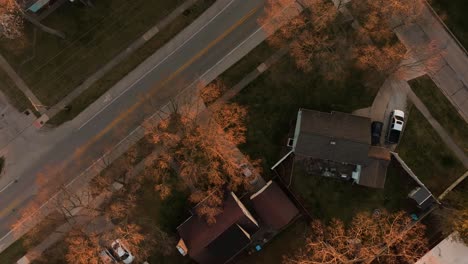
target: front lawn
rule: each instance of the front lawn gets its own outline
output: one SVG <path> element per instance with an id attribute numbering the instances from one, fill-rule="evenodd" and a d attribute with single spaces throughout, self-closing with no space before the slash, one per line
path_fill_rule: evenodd
<path id="1" fill-rule="evenodd" d="M 27 253 L 27 249 L 25 248 L 23 239 L 20 239 L 16 241 L 2 252 L 0 254 L 0 263 L 15 263 L 22 257 Z"/>
<path id="2" fill-rule="evenodd" d="M 446 97 L 429 77 L 426 75 L 410 81 L 409 83 L 412 89 L 428 108 L 432 115 L 447 131 L 460 148 L 468 155 L 468 126 L 464 119 L 459 115 L 457 111 Z"/>
<path id="3" fill-rule="evenodd" d="M 441 194 L 446 188 L 465 172 L 465 169 L 461 163 L 445 145 L 441 139 L 421 113 L 415 107 L 411 107 L 410 112 L 402 139 L 396 150 L 399 154 L 418 177 L 436 196 Z"/>
<path id="4" fill-rule="evenodd" d="M 49 106 L 53 105 L 79 85 L 90 75 L 127 47 L 145 32 L 165 17 L 174 9 L 181 4 L 183 0 L 166 1 L 150 0 L 136 0 L 132 1 L 120 0 L 104 0 L 95 2 L 93 8 L 86 8 L 78 0 L 74 3 L 66 2 L 54 12 L 41 22 L 66 34 L 66 39 L 64 40 L 38 30 L 36 34 L 32 25 L 26 23 L 25 36 L 22 40 L 9 41 L 4 39 L 0 41 L 0 50 L 33 91 L 42 103 Z M 181 29 L 168 27 L 176 32 L 171 32 L 171 36 Z M 167 29 L 159 29 L 163 32 Z M 162 37 L 158 33 L 157 38 Z"/>
<path id="5" fill-rule="evenodd" d="M 439 15 L 453 32 L 466 49 L 468 46 L 468 19 L 466 19 L 466 15 L 468 12 L 468 1 L 464 0 L 432 0 L 431 4 Z"/>
<path id="6" fill-rule="evenodd" d="M 254 158 L 261 158 L 265 166 L 265 174 L 271 173 L 269 168 L 278 161 L 281 149 L 286 143 L 285 137 L 289 131 L 290 125 L 294 120 L 300 107 L 323 111 L 336 111 L 351 112 L 357 109 L 370 106 L 377 91 L 378 87 L 370 88 L 364 86 L 362 76 L 357 72 L 353 72 L 352 77 L 338 82 L 325 80 L 313 72 L 305 73 L 296 68 L 294 61 L 287 55 L 251 83 L 236 96 L 233 101 L 247 107 L 249 111 L 247 125 L 247 141 L 240 149 Z"/>
<path id="7" fill-rule="evenodd" d="M 147 180 L 140 187 L 137 206 L 135 212 L 131 215 L 130 219 L 143 227 L 143 231 L 151 232 L 151 228 L 159 228 L 173 237 L 177 239 L 176 228 L 189 217 L 189 213 L 188 192 L 179 188 L 175 182 L 174 185 L 174 190 L 171 196 L 164 200 L 161 199 L 157 191 L 154 189 L 155 183 Z M 178 264 L 189 263 L 189 258 L 183 257 L 177 250 L 174 243 L 173 251 L 171 255 L 167 256 L 163 256 L 156 250 L 152 250 L 153 254 L 148 258 L 149 263 L 174 264 Z M 174 174 L 174 179 L 178 179 L 177 178 Z"/>

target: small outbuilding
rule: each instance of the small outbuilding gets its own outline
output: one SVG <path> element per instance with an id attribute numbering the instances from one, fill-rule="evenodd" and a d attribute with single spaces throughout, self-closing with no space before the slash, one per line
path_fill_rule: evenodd
<path id="1" fill-rule="evenodd" d="M 408 194 L 408 197 L 414 200 L 417 204 L 418 208 L 424 210 L 430 207 L 435 201 L 430 191 L 424 186 L 418 186 Z"/>

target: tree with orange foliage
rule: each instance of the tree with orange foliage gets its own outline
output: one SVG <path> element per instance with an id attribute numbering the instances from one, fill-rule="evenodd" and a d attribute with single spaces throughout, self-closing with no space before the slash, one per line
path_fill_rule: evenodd
<path id="1" fill-rule="evenodd" d="M 349 5 L 351 10 L 351 12 L 360 25 L 358 32 L 363 38 L 371 38 L 372 41 L 378 44 L 388 45 L 395 36 L 393 32 L 396 28 L 416 22 L 423 8 L 423 0 L 361 0 L 359 1 L 350 1 Z"/>
<path id="2" fill-rule="evenodd" d="M 294 59 L 298 68 L 308 72 L 314 70 L 319 72 L 328 79 L 337 79 L 343 76 L 346 72 L 345 68 L 349 65 L 351 57 L 348 52 L 349 38 L 350 37 L 344 29 L 337 9 L 331 1 L 323 0 L 309 0 L 299 1 L 303 11 L 296 16 L 292 17 L 278 15 L 286 8 L 292 8 L 297 1 L 287 0 L 275 1 L 271 0 L 267 2 L 265 10 L 265 16 L 261 17 L 259 21 L 269 33 L 275 33 L 267 40 L 270 44 L 276 47 L 284 45 L 290 45 L 290 54 Z M 277 29 L 277 24 L 271 24 L 267 22 L 274 18 L 287 20 L 281 22 L 282 26 Z"/>
<path id="3" fill-rule="evenodd" d="M 356 66 L 371 73 L 386 76 L 394 73 L 400 66 L 401 61 L 408 57 L 407 51 L 397 39 L 393 31 L 396 27 L 412 23 L 417 19 L 422 7 L 422 0 L 372 0 L 354 1 L 344 4 L 340 1 L 324 0 L 307 0 L 297 1 L 302 6 L 303 11 L 289 21 L 290 17 L 277 15 L 286 8 L 293 5 L 296 1 L 290 0 L 269 0 L 265 9 L 265 14 L 259 21 L 269 33 L 277 32 L 267 40 L 272 46 L 290 45 L 290 54 L 296 63 L 297 67 L 307 72 L 312 71 L 318 72 L 327 79 L 343 79 L 349 72 L 349 68 Z M 284 19 L 282 28 L 276 29 L 277 25 L 266 23 L 273 19 Z"/>
<path id="4" fill-rule="evenodd" d="M 352 220 L 348 227 L 342 221 L 334 219 L 327 226 L 317 220 L 311 222 L 311 231 L 306 240 L 305 246 L 293 256 L 285 256 L 283 264 L 324 263 L 332 263 L 336 264 L 347 263 L 413 263 L 423 255 L 427 250 L 428 243 L 425 237 L 425 228 L 422 224 L 418 223 L 412 227 L 412 221 L 405 212 L 389 213 L 385 211 L 377 214 L 361 213 L 357 214 Z"/>
<path id="5" fill-rule="evenodd" d="M 222 205 L 226 191 L 241 191 L 251 187 L 239 166 L 244 163 L 236 154 L 234 150 L 236 144 L 245 142 L 245 121 L 246 109 L 236 104 L 216 106 L 212 117 L 191 111 L 174 113 L 167 119 L 154 126 L 148 125 L 146 131 L 149 141 L 162 147 L 164 155 L 151 159 L 150 174 L 158 180 L 155 189 L 160 193 L 161 198 L 165 198 L 170 194 L 172 187 L 170 183 L 171 179 L 170 168 L 175 169 L 184 185 L 191 193 L 189 200 L 193 203 L 200 203 L 196 208 L 199 215 L 203 217 L 210 223 L 215 222 L 215 216 L 222 212 Z M 208 118 L 200 118 L 201 115 Z"/>
<path id="6" fill-rule="evenodd" d="M 23 27 L 23 21 L 20 14 L 20 7 L 16 1 L 17 0 L 0 0 L 0 35 L 8 39 L 15 39 L 21 36 Z"/>
<path id="7" fill-rule="evenodd" d="M 65 35 L 61 32 L 51 28 L 44 25 L 37 19 L 24 11 L 22 6 L 18 2 L 17 0 L 0 0 L 0 36 L 9 39 L 17 39 L 23 35 L 23 18 L 41 30 L 45 32 L 56 36 L 61 38 L 65 38 Z"/>

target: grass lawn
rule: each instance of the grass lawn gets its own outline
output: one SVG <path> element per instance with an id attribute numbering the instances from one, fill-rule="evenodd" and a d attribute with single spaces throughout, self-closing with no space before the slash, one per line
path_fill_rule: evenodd
<path id="1" fill-rule="evenodd" d="M 66 121 L 71 120 L 97 99 L 142 62 L 160 48 L 167 42 L 175 36 L 206 10 L 209 6 L 213 4 L 215 0 L 201 0 L 195 4 L 186 15 L 181 15 L 139 49 L 118 65 L 112 70 L 106 74 L 79 96 L 70 104 L 72 110 L 66 111 L 61 111 L 48 122 L 48 124 L 55 125 L 59 125 Z M 161 1 L 164 2 L 172 2 L 170 1 Z"/>
<path id="2" fill-rule="evenodd" d="M 308 230 L 308 222 L 303 219 L 299 219 L 284 230 L 277 236 L 272 239 L 269 243 L 265 245 L 263 249 L 259 252 L 254 253 L 251 255 L 243 254 L 245 255 L 239 257 L 235 263 L 241 264 L 260 264 L 258 263 L 278 264 L 282 263 L 282 258 L 286 255 L 295 253 L 297 249 L 301 247 L 305 242 L 305 236 Z"/>
<path id="3" fill-rule="evenodd" d="M 0 254 L 0 263 L 16 263 L 16 261 L 26 254 L 27 250 L 24 246 L 23 239 L 19 239 L 7 248 L 2 252 Z"/>
<path id="4" fill-rule="evenodd" d="M 464 0 L 432 0 L 431 4 L 436 11 L 441 17 L 447 25 L 456 36 L 465 48 L 468 48 L 468 19 L 466 19 L 466 15 L 468 12 L 468 1 Z"/>
<path id="5" fill-rule="evenodd" d="M 12 244 L 2 252 L 0 254 L 0 263 L 15 263 L 22 257 L 26 254 L 29 249 L 37 245 L 41 242 L 54 231 L 57 227 L 66 222 L 59 222 L 55 223 L 43 225 L 39 224 L 35 227 L 35 231 L 29 231 Z M 47 223 L 45 219 L 40 223 Z M 56 216 L 50 216 L 54 218 L 58 216 Z M 57 212 L 53 214 L 58 214 Z"/>
<path id="6" fill-rule="evenodd" d="M 454 140 L 462 149 L 468 155 L 468 126 L 463 118 L 459 115 L 457 111 L 446 97 L 428 76 L 422 76 L 409 82 L 412 88 L 412 89 L 429 109 L 434 118 L 445 128 Z"/>
<path id="7" fill-rule="evenodd" d="M 34 111 L 34 108 L 31 103 L 25 95 L 16 85 L 4 71 L 0 70 L 0 90 L 6 97 L 9 103 L 15 107 L 18 111 L 22 112 L 28 109 Z"/>
<path id="8" fill-rule="evenodd" d="M 139 193 L 138 204 L 134 215 L 130 218 L 138 223 L 145 229 L 148 230 L 155 227 L 158 227 L 172 236 L 176 236 L 176 227 L 184 221 L 189 215 L 188 213 L 189 205 L 187 201 L 188 193 L 182 190 L 176 189 L 171 196 L 164 200 L 161 200 L 158 193 L 154 189 L 154 183 L 150 182 L 141 185 L 141 189 Z M 156 252 L 147 260 L 151 263 L 173 264 L 184 263 L 189 263 L 189 259 L 184 257 L 179 254 L 174 245 L 173 255 L 167 256 L 162 256 Z"/>
<path id="9" fill-rule="evenodd" d="M 147 0 L 136 0 L 132 1 L 120 0 L 104 0 L 96 2 L 94 8 L 87 8 L 78 2 L 74 3 L 67 2 L 41 22 L 48 26 L 61 31 L 67 36 L 64 40 L 38 30 L 35 37 L 34 27 L 26 22 L 25 37 L 20 41 L 0 40 L 0 50 L 12 65 L 16 69 L 39 99 L 46 105 L 53 105 L 65 96 L 91 74 L 125 48 L 138 37 L 164 17 L 182 2 L 182 0 L 167 1 Z"/>
<path id="10" fill-rule="evenodd" d="M 264 175 L 271 173 L 269 168 L 278 161 L 280 152 L 286 141 L 285 136 L 289 133 L 290 124 L 295 118 L 300 107 L 324 111 L 339 111 L 348 112 L 371 105 L 377 90 L 362 86 L 363 81 L 359 73 L 352 74 L 352 78 L 340 82 L 326 81 L 312 72 L 305 73 L 297 69 L 290 57 L 285 56 L 268 70 L 240 92 L 232 101 L 248 107 L 247 136 L 247 143 L 241 146 L 241 150 L 254 158 L 261 158 L 265 165 Z"/>
<path id="11" fill-rule="evenodd" d="M 461 163 L 445 145 L 441 140 L 439 136 L 420 112 L 416 108 L 412 107 L 401 142 L 396 150 L 399 154 L 418 177 L 436 196 L 440 194 L 454 181 L 466 171 Z"/>
<path id="12" fill-rule="evenodd" d="M 409 176 L 405 175 L 400 168 L 391 164 L 388 169 L 386 181 L 384 189 L 377 189 L 361 186 L 339 179 L 334 179 L 316 175 L 308 175 L 304 169 L 300 161 L 296 161 L 294 169 L 293 188 L 294 192 L 299 194 L 301 200 L 312 216 L 327 221 L 333 218 L 341 219 L 345 222 L 349 222 L 356 213 L 363 211 L 367 211 L 371 212 L 375 209 L 380 209 L 384 208 L 392 212 L 405 209 L 411 211 L 412 207 L 407 195 L 416 185 Z"/>
<path id="13" fill-rule="evenodd" d="M 232 87 L 242 80 L 242 78 L 254 70 L 262 63 L 272 55 L 276 51 L 265 41 L 260 44 L 239 61 L 223 73 L 220 78 L 227 87 Z"/>

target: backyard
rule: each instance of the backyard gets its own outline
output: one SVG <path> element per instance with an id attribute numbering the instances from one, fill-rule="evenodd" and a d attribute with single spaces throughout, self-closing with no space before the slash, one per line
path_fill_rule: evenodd
<path id="1" fill-rule="evenodd" d="M 376 209 L 386 209 L 391 212 L 405 209 L 410 212 L 415 209 L 412 205 L 411 201 L 407 198 L 408 193 L 417 185 L 403 170 L 394 163 L 390 165 L 388 170 L 384 189 L 376 189 L 357 185 L 351 182 L 317 175 L 310 175 L 304 169 L 302 162 L 296 161 L 294 167 L 292 186 L 293 191 L 298 194 L 308 211 L 313 217 L 327 221 L 333 218 L 341 219 L 345 222 L 349 222 L 355 214 L 364 211 L 371 212 Z"/>
<path id="2" fill-rule="evenodd" d="M 277 264 L 282 264 L 283 256 L 295 253 L 297 249 L 301 247 L 305 243 L 305 239 L 308 231 L 308 222 L 303 218 L 298 219 L 280 233 L 264 246 L 261 251 L 250 254 L 244 253 L 236 259 L 235 263 L 242 264 L 256 264 L 260 263 Z"/>
<path id="3" fill-rule="evenodd" d="M 445 145 L 441 140 L 439 136 L 420 112 L 414 106 L 409 111 L 409 117 L 407 121 L 405 130 L 401 142 L 396 150 L 399 154 L 418 177 L 436 196 L 441 194 L 447 187 L 465 172 L 465 169 L 461 163 Z"/>

